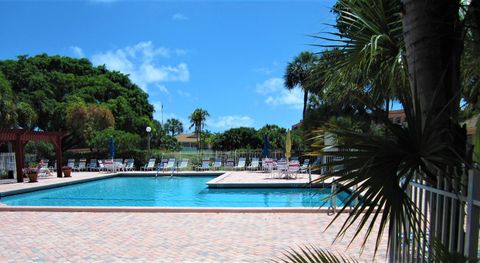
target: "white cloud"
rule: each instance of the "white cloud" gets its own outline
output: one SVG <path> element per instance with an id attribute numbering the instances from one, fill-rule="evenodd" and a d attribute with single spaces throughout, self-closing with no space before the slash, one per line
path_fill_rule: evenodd
<path id="1" fill-rule="evenodd" d="M 283 83 L 283 79 L 279 78 L 272 78 L 267 80 L 262 83 L 256 85 L 256 92 L 263 95 L 274 93 L 281 90 L 285 89 Z"/>
<path id="2" fill-rule="evenodd" d="M 172 16 L 172 20 L 178 21 L 183 20 L 190 20 L 188 19 L 190 18 L 185 15 L 180 13 L 176 13 Z"/>
<path id="3" fill-rule="evenodd" d="M 274 95 L 268 96 L 265 102 L 270 105 L 277 106 L 283 106 L 281 105 L 288 106 L 294 109 L 303 109 L 303 94 L 301 90 L 296 88 L 290 91 L 288 90 L 282 90 L 279 95 Z"/>
<path id="4" fill-rule="evenodd" d="M 166 88 L 166 86 L 158 84 L 159 85 L 156 85 L 161 92 L 168 94 L 170 94 L 169 90 Z"/>
<path id="5" fill-rule="evenodd" d="M 220 130 L 224 130 L 232 128 L 241 127 L 252 127 L 254 123 L 254 121 L 251 117 L 247 116 L 230 115 L 228 116 L 221 116 L 215 119 L 207 119 L 206 123 L 207 125 Z"/>
<path id="6" fill-rule="evenodd" d="M 254 72 L 259 73 L 266 75 L 269 75 L 273 73 L 274 71 L 275 70 L 265 67 L 259 67 L 261 68 L 257 68 L 253 69 Z"/>
<path id="7" fill-rule="evenodd" d="M 297 109 L 303 109 L 303 94 L 301 90 L 297 88 L 289 91 L 284 86 L 283 79 L 279 78 L 272 78 L 267 80 L 262 83 L 256 85 L 256 92 L 266 96 L 265 103 L 269 105 L 276 106 L 286 106 L 290 108 Z"/>
<path id="8" fill-rule="evenodd" d="M 75 57 L 84 58 L 85 56 L 84 52 L 83 52 L 82 48 L 81 48 L 77 46 L 71 46 L 70 48 L 73 53 Z"/>
<path id="9" fill-rule="evenodd" d="M 177 90 L 178 95 L 185 97 L 190 97 L 191 95 L 190 93 L 182 90 Z"/>
<path id="10" fill-rule="evenodd" d="M 185 82 L 189 81 L 190 75 L 187 64 L 183 63 L 176 65 L 159 65 L 159 60 L 169 58 L 172 54 L 176 55 L 186 52 L 180 49 L 171 50 L 164 47 L 156 47 L 150 40 L 145 42 L 140 42 L 135 45 L 113 50 L 97 53 L 92 56 L 92 64 L 99 65 L 105 64 L 108 69 L 119 71 L 130 75 L 131 80 L 145 90 L 149 84 L 157 84 L 164 82 Z"/>

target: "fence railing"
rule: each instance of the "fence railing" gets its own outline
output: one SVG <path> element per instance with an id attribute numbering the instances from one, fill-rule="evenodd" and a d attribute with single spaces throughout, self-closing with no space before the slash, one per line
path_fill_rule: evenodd
<path id="1" fill-rule="evenodd" d="M 480 197 L 480 172 L 476 169 L 467 171 L 454 171 L 460 175 L 455 177 L 444 175 L 440 176 L 436 185 L 429 185 L 418 177 L 414 178 L 407 188 L 407 193 L 413 202 L 417 210 L 416 215 L 417 220 L 403 226 L 395 233 L 390 233 L 390 249 L 389 262 L 431 262 L 437 252 L 446 253 L 465 255 L 470 260 L 476 260 L 478 256 Z M 423 230 L 421 235 L 414 235 L 414 228 Z"/>

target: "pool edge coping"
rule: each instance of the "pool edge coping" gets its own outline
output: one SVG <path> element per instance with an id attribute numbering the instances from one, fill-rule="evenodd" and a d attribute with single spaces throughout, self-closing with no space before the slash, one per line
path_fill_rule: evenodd
<path id="1" fill-rule="evenodd" d="M 0 212 L 79 212 L 102 213 L 109 213 L 116 212 L 121 213 L 125 212 L 129 213 L 133 212 L 134 213 L 321 213 L 330 214 L 333 212 L 331 208 L 321 207 L 303 208 L 305 207 L 290 207 L 286 208 L 282 207 L 269 208 L 249 207 L 238 207 L 234 208 L 230 207 L 89 207 L 67 206 L 16 206 L 0 205 Z M 347 208 L 341 213 L 351 213 L 351 208 Z M 337 208 L 337 213 L 340 212 L 341 208 Z"/>

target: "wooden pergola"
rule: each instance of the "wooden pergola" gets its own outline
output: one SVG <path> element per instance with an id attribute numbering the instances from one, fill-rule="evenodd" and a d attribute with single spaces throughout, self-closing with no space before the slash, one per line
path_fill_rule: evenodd
<path id="1" fill-rule="evenodd" d="M 61 168 L 62 164 L 62 139 L 65 133 L 61 132 L 46 132 L 34 131 L 22 129 L 6 129 L 2 128 L 4 129 L 0 129 L 0 142 L 11 142 L 13 145 L 15 153 L 16 164 L 17 182 L 23 182 L 23 171 L 25 159 L 25 146 L 28 142 L 32 140 L 37 141 L 45 141 L 49 142 L 53 144 L 55 148 L 57 165 L 57 177 L 62 177 L 62 172 Z"/>

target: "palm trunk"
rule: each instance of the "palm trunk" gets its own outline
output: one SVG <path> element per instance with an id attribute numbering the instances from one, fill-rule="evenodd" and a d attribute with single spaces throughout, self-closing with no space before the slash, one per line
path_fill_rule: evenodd
<path id="1" fill-rule="evenodd" d="M 465 136 L 462 136 L 458 127 L 457 117 L 459 109 L 460 93 L 460 57 L 463 45 L 461 36 L 463 28 L 458 18 L 459 6 L 459 1 L 445 0 L 401 0 L 404 5 L 403 27 L 411 91 L 414 100 L 420 104 L 413 106 L 416 116 L 420 115 L 423 130 L 427 125 L 434 129 L 444 131 L 442 140 L 457 151 L 461 155 L 465 155 Z M 427 230 L 430 240 L 436 237 L 436 232 Z M 431 203 L 432 211 L 442 208 Z M 433 116 L 438 119 L 433 122 L 427 119 Z M 440 176 L 436 175 L 438 183 L 443 181 Z"/>
<path id="2" fill-rule="evenodd" d="M 302 120 L 306 119 L 305 118 L 307 108 L 308 94 L 308 89 L 307 91 L 304 87 L 304 103 L 303 105 Z"/>
<path id="3" fill-rule="evenodd" d="M 462 31 L 458 16 L 459 3 L 451 0 L 402 0 L 404 6 L 403 27 L 409 72 L 410 86 L 412 90 L 413 99 L 418 99 L 420 105 L 422 118 L 422 125 L 424 125 L 428 113 L 439 113 L 446 109 L 438 125 L 447 127 L 449 118 L 456 120 L 459 108 L 460 94 L 460 72 L 459 68 L 462 45 L 461 35 Z"/>

